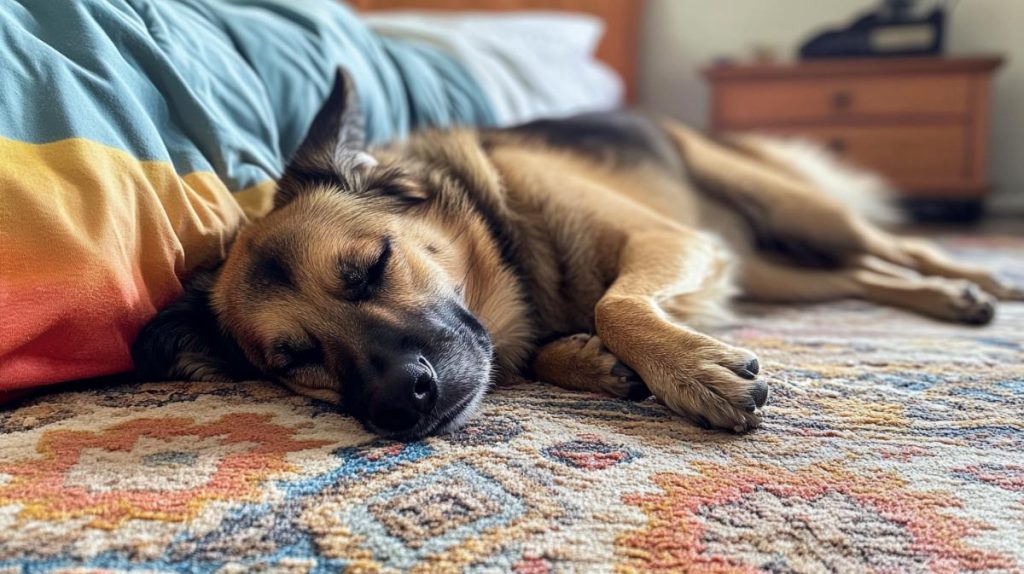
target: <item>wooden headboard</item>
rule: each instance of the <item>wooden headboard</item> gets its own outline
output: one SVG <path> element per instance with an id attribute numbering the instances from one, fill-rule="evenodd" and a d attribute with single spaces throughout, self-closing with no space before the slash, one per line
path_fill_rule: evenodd
<path id="1" fill-rule="evenodd" d="M 607 27 L 598 51 L 598 57 L 619 73 L 626 86 L 628 100 L 632 101 L 636 93 L 636 75 L 639 26 L 644 0 L 349 0 L 350 4 L 362 11 L 395 10 L 433 10 L 490 11 L 547 10 L 588 13 L 601 18 Z"/>

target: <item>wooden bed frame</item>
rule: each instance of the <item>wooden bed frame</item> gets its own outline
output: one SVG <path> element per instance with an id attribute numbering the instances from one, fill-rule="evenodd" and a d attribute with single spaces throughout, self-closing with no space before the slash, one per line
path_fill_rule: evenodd
<path id="1" fill-rule="evenodd" d="M 605 34 L 599 47 L 597 55 L 621 76 L 625 84 L 627 101 L 634 101 L 636 94 L 636 72 L 639 26 L 644 0 L 349 0 L 350 4 L 362 11 L 403 10 L 499 11 L 546 10 L 589 13 L 602 19 L 606 27 Z"/>

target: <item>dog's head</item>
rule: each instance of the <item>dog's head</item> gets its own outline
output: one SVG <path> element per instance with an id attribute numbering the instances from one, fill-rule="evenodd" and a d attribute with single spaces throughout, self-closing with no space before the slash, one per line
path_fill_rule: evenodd
<path id="1" fill-rule="evenodd" d="M 137 370 L 150 377 L 237 378 L 257 374 L 274 379 L 300 393 L 339 404 L 342 409 L 360 419 L 370 430 L 389 436 L 412 438 L 456 428 L 472 411 L 489 384 L 493 347 L 486 331 L 464 305 L 462 287 L 466 274 L 466 254 L 457 251 L 457 234 L 432 207 L 426 183 L 394 160 L 380 164 L 364 150 L 362 120 L 348 76 L 340 72 L 333 90 L 280 181 L 272 212 L 241 231 L 217 276 L 198 279 L 180 301 L 163 312 L 142 333 L 133 350 Z"/>

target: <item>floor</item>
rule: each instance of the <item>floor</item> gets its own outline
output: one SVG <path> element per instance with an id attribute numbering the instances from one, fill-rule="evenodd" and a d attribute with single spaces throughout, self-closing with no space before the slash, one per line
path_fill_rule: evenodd
<path id="1" fill-rule="evenodd" d="M 42 396 L 0 413 L 0 571 L 54 571 L 64 568 L 111 571 L 266 572 L 602 572 L 706 571 L 713 572 L 1021 571 L 1024 567 L 1024 421 L 1024 304 L 1003 305 L 994 324 L 981 329 L 950 325 L 858 302 L 800 307 L 744 306 L 739 322 L 719 333 L 725 339 L 758 351 L 774 390 L 762 429 L 740 436 L 703 430 L 674 416 L 655 401 L 630 403 L 533 384 L 494 391 L 470 426 L 454 434 L 409 444 L 378 440 L 332 409 L 265 383 L 132 384 Z M 1024 283 L 1024 241 L 1000 225 L 946 242 L 960 256 L 987 263 Z"/>

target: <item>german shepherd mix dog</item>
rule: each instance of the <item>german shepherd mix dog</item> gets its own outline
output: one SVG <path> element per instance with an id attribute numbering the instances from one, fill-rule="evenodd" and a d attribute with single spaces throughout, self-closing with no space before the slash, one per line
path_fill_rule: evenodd
<path id="1" fill-rule="evenodd" d="M 1021 299 L 1024 292 L 1002 283 L 987 271 L 951 262 L 926 244 L 889 235 L 850 206 L 850 196 L 878 186 L 876 181 L 797 145 L 750 138 L 726 143 L 712 141 L 681 126 L 625 113 L 536 122 L 511 129 L 428 131 L 389 147 L 365 149 L 361 119 L 348 78 L 340 72 L 335 87 L 280 181 L 273 211 L 241 231 L 221 269 L 192 280 L 184 295 L 144 329 L 133 350 L 136 367 L 145 378 L 220 380 L 272 378 L 302 394 L 338 404 L 376 433 L 404 439 L 451 431 L 469 418 L 491 384 L 531 377 L 565 387 L 635 399 L 653 395 L 674 411 L 704 426 L 742 432 L 758 426 L 769 392 L 755 355 L 701 332 L 698 327 L 725 315 L 727 301 L 737 293 L 758 301 L 803 302 L 856 297 L 973 325 L 991 321 L 997 299 Z"/>

